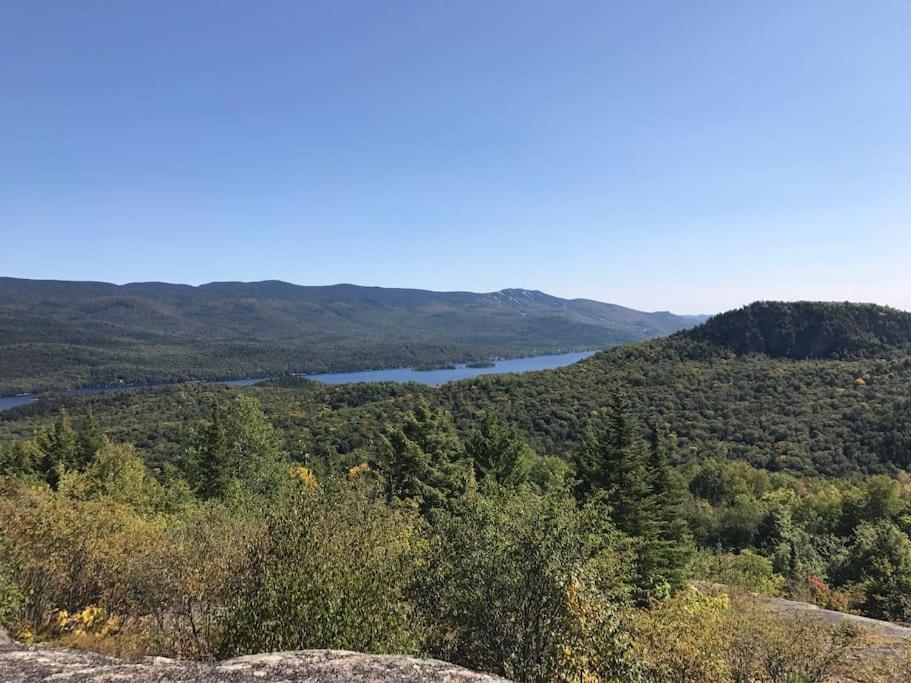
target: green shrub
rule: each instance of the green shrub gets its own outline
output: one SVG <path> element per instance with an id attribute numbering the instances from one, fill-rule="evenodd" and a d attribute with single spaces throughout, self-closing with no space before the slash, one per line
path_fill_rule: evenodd
<path id="1" fill-rule="evenodd" d="M 463 514 L 440 521 L 431 546 L 429 560 L 419 577 L 418 602 L 426 628 L 425 648 L 433 655 L 474 669 L 494 672 L 518 681 L 575 679 L 586 670 L 625 670 L 623 628 L 613 609 L 628 598 L 631 562 L 601 505 L 580 506 L 564 491 L 541 493 L 525 486 L 515 491 L 503 490 L 500 496 L 478 496 L 468 500 Z"/>
<path id="2" fill-rule="evenodd" d="M 263 535 L 250 545 L 230 580 L 227 606 L 219 621 L 223 633 L 218 652 L 225 656 L 290 649 L 327 648 L 376 652 L 413 653 L 418 649 L 420 630 L 408 598 L 408 590 L 418 572 L 425 545 L 421 522 L 411 509 L 389 507 L 375 483 L 362 478 L 327 480 L 315 487 L 302 480 L 267 518 Z"/>
<path id="3" fill-rule="evenodd" d="M 784 577 L 774 572 L 771 560 L 747 549 L 737 554 L 706 550 L 700 550 L 696 555 L 693 570 L 694 575 L 702 580 L 739 588 L 759 594 L 775 596 L 781 594 L 785 584 Z"/>

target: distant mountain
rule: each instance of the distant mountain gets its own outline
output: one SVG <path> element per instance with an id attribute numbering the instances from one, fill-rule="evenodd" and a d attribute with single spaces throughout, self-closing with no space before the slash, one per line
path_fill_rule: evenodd
<path id="1" fill-rule="evenodd" d="M 714 344 L 741 354 L 754 353 L 795 359 L 867 357 L 887 352 L 896 347 L 911 345 L 911 313 L 871 304 L 817 302 L 757 302 L 745 307 L 712 317 L 707 323 L 681 334 L 689 338 Z"/>
<path id="2" fill-rule="evenodd" d="M 610 346 L 666 335 L 694 325 L 701 319 L 662 312 L 650 313 L 585 299 L 563 299 L 532 290 L 508 289 L 490 293 L 446 292 L 357 286 L 346 284 L 308 288 L 279 281 L 210 283 L 199 287 L 154 282 L 119 285 L 97 282 L 72 282 L 0 278 L 0 393 L 114 383 L 148 383 L 264 375 L 286 372 L 312 372 L 445 363 Z"/>

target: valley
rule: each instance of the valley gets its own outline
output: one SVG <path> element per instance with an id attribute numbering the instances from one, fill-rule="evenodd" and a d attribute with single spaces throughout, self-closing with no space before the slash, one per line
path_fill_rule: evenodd
<path id="1" fill-rule="evenodd" d="M 510 289 L 490 293 L 448 292 L 341 285 L 310 288 L 277 281 L 212 283 L 198 287 L 160 283 L 113 284 L 0 278 L 0 395 L 125 384 L 158 384 L 304 373 L 326 373 L 452 364 L 590 350 L 650 338 L 696 325 L 702 317 L 645 312 L 584 299 L 565 300 L 532 290 Z"/>

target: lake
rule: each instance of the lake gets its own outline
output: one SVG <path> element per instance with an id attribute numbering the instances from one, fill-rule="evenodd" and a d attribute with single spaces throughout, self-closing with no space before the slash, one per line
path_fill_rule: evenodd
<path id="1" fill-rule="evenodd" d="M 423 371 L 408 368 L 302 375 L 303 377 L 330 384 L 389 381 L 402 383 L 407 382 L 416 382 L 432 386 L 438 386 L 445 383 L 485 375 L 511 373 L 518 373 L 555 368 L 569 365 L 592 355 L 595 351 L 586 351 L 521 358 L 497 361 L 492 367 L 475 368 L 459 365 L 454 368 Z M 142 388 L 134 386 L 106 387 L 74 389 L 61 393 L 67 396 L 76 396 L 103 393 L 111 393 Z M 0 397 L 0 412 L 40 400 L 35 395 Z M 251 386 L 270 378 L 264 377 L 213 382 L 234 386 Z"/>
<path id="2" fill-rule="evenodd" d="M 402 368 L 341 373 L 330 373 L 306 375 L 306 378 L 332 384 L 391 381 L 400 383 L 409 382 L 416 382 L 432 386 L 438 386 L 445 383 L 490 374 L 518 373 L 555 368 L 572 364 L 593 354 L 593 351 L 529 357 L 498 361 L 492 367 L 472 368 L 462 365 L 447 369 L 421 371 L 410 368 Z"/>

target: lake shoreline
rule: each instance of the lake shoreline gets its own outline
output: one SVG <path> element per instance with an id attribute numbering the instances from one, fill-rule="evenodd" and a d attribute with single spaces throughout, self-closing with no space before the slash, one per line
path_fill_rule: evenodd
<path id="1" fill-rule="evenodd" d="M 204 375 L 192 378 L 169 381 L 123 381 L 119 383 L 97 384 L 69 386 L 54 386 L 23 391 L 15 389 L 0 391 L 0 400 L 30 397 L 36 399 L 45 396 L 57 394 L 95 393 L 133 389 L 156 388 L 197 383 L 217 383 L 230 384 L 248 382 L 257 382 L 286 376 L 303 377 L 366 372 L 413 370 L 424 372 L 463 366 L 474 367 L 493 367 L 500 362 L 562 355 L 574 353 L 593 353 L 616 344 L 610 344 L 605 346 L 581 346 L 548 350 L 543 352 L 523 353 L 495 356 L 482 361 L 467 360 L 442 363 L 439 367 L 433 365 L 423 366 L 419 363 L 411 365 L 386 365 L 298 372 L 277 372 L 273 374 L 252 376 L 232 376 Z M 481 362 L 485 365 L 473 365 Z"/>
<path id="2" fill-rule="evenodd" d="M 571 364 L 594 354 L 598 350 L 585 350 L 498 359 L 482 365 L 470 362 L 455 364 L 444 368 L 428 369 L 412 366 L 323 373 L 293 373 L 294 377 L 330 384 L 389 381 L 403 383 L 412 381 L 430 386 L 438 386 L 445 383 L 484 375 L 528 372 L 553 368 Z M 211 380 L 202 379 L 153 384 L 124 384 L 56 390 L 7 396 L 0 396 L 0 413 L 22 406 L 32 404 L 50 396 L 62 396 L 69 397 L 197 384 L 221 384 L 238 387 L 252 386 L 284 375 Z"/>

